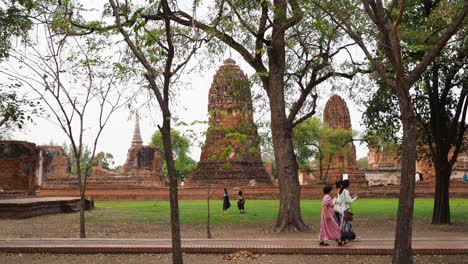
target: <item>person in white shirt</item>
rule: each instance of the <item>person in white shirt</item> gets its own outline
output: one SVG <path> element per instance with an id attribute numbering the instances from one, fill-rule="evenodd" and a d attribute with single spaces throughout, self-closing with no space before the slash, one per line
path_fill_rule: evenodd
<path id="1" fill-rule="evenodd" d="M 349 180 L 345 180 L 342 182 L 342 186 L 339 192 L 339 198 L 341 214 L 340 213 L 341 219 L 342 240 L 348 241 L 355 240 L 356 236 L 352 228 L 352 214 L 350 210 L 350 205 L 358 198 L 357 196 L 351 197 L 349 193 L 348 188 L 350 184 Z"/>

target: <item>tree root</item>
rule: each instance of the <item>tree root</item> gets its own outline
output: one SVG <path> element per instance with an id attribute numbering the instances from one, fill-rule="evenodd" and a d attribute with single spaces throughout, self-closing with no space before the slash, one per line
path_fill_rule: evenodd
<path id="1" fill-rule="evenodd" d="M 309 230 L 310 228 L 305 224 L 301 221 L 300 222 L 294 223 L 290 223 L 284 222 L 279 225 L 274 226 L 273 229 L 276 233 L 289 232 L 305 232 Z"/>

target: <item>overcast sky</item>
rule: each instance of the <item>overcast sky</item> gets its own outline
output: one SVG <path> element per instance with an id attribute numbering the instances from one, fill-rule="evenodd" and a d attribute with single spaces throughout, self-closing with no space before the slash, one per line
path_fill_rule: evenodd
<path id="1" fill-rule="evenodd" d="M 180 96 L 176 106 L 172 109 L 180 120 L 189 123 L 196 121 L 207 121 L 208 115 L 207 109 L 208 99 L 208 93 L 216 68 L 220 66 L 225 58 L 219 58 L 219 63 L 208 69 L 202 75 L 198 72 L 188 73 L 186 76 L 188 86 L 184 90 L 180 91 Z M 133 134 L 134 118 L 127 109 L 121 109 L 112 116 L 110 122 L 104 130 L 98 146 L 98 150 L 114 154 L 116 165 L 123 164 L 126 159 L 127 151 L 130 145 Z M 19 140 L 23 140 L 35 143 L 39 145 L 45 145 L 53 142 L 60 145 L 65 142 L 68 142 L 66 137 L 62 131 L 53 123 L 46 119 L 41 118 L 36 120 L 36 125 L 31 125 L 15 134 L 15 138 Z M 159 115 L 149 112 L 147 108 L 139 110 L 140 118 L 140 128 L 142 137 L 144 144 L 148 144 L 159 123 L 160 125 Z M 361 115 L 356 105 L 346 95 L 338 93 L 344 98 L 348 105 L 350 112 L 353 130 L 364 131 L 360 125 Z M 329 91 L 329 87 L 323 87 L 321 95 L 319 99 L 319 114 L 316 115 L 321 118 L 322 111 L 326 101 L 333 93 Z M 191 153 L 192 158 L 198 161 L 200 154 L 199 144 L 195 141 Z M 357 157 L 359 158 L 367 155 L 367 146 L 357 144 Z M 250 67 L 244 63 L 241 64 L 242 60 L 238 58 L 235 59 L 244 71 L 251 73 Z M 199 126 L 194 128 L 200 132 L 206 129 L 206 126 Z M 254 118 L 258 119 L 259 112 Z M 202 142 L 204 136 L 200 135 Z M 91 145 L 90 140 L 86 143 Z"/>
<path id="2" fill-rule="evenodd" d="M 243 61 L 236 52 L 227 50 L 225 55 L 215 59 L 215 64 L 206 65 L 202 72 L 195 70 L 184 75 L 184 87 L 179 90 L 176 103 L 172 108 L 173 114 L 182 121 L 189 123 L 196 121 L 207 121 L 208 94 L 214 73 L 226 58 L 233 57 L 244 72 L 250 77 L 253 73 L 251 67 Z M 134 121 L 133 117 L 127 109 L 121 109 L 113 115 L 104 130 L 98 145 L 98 151 L 108 152 L 114 154 L 115 165 L 120 165 L 124 163 L 127 155 L 127 151 L 130 146 L 133 133 Z M 62 145 L 64 142 L 68 144 L 68 140 L 63 132 L 54 124 L 50 120 L 38 118 L 35 125 L 31 125 L 14 135 L 16 140 L 23 140 L 35 143 L 38 145 L 45 145 L 51 142 Z M 152 135 L 157 129 L 157 125 L 161 123 L 159 119 L 159 114 L 146 108 L 139 109 L 140 119 L 140 130 L 144 144 L 148 144 Z M 364 131 L 360 125 L 361 115 L 356 105 L 342 93 L 338 93 L 347 102 L 350 113 L 353 130 Z M 335 93 L 330 91 L 332 85 L 324 83 L 320 88 L 320 97 L 318 101 L 319 107 L 319 112 L 316 116 L 321 118 L 323 107 L 330 96 Z M 198 142 L 193 142 L 191 155 L 194 160 L 198 161 L 200 156 L 200 147 Z M 367 146 L 355 142 L 357 149 L 357 154 L 358 158 L 362 157 L 367 155 Z M 255 113 L 255 119 L 263 118 L 269 116 L 268 110 L 263 109 Z M 190 128 L 200 132 L 206 130 L 206 126 L 200 125 Z M 91 3 L 97 7 L 102 6 L 95 3 L 104 1 L 84 1 L 85 3 Z M 203 64 L 203 58 L 198 58 L 199 61 L 194 61 L 194 64 Z M 200 143 L 204 141 L 204 136 L 200 135 L 199 139 Z M 91 145 L 91 139 L 88 139 L 86 144 Z M 179 128 L 180 131 L 185 128 Z M 358 55 L 358 51 L 354 52 Z M 253 89 L 261 89 L 257 87 Z"/>

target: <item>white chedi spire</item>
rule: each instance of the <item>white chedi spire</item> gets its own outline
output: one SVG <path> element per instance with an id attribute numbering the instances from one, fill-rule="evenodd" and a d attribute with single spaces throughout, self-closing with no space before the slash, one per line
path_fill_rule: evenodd
<path id="1" fill-rule="evenodd" d="M 134 131 L 132 141 L 132 147 L 137 146 L 142 146 L 143 141 L 142 141 L 140 132 L 139 121 L 139 116 L 137 111 L 135 115 L 135 120 Z"/>

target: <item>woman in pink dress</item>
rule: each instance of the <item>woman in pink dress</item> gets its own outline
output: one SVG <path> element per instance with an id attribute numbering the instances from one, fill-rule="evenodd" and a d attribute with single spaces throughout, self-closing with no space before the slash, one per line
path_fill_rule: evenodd
<path id="1" fill-rule="evenodd" d="M 322 200 L 321 221 L 319 240 L 319 244 L 323 246 L 330 245 L 324 241 L 327 240 L 332 240 L 337 241 L 338 245 L 344 245 L 344 243 L 341 239 L 341 230 L 335 219 L 334 214 L 335 214 L 334 209 L 334 204 L 332 199 L 330 193 L 333 187 L 328 185 L 323 188 L 324 195 Z"/>

